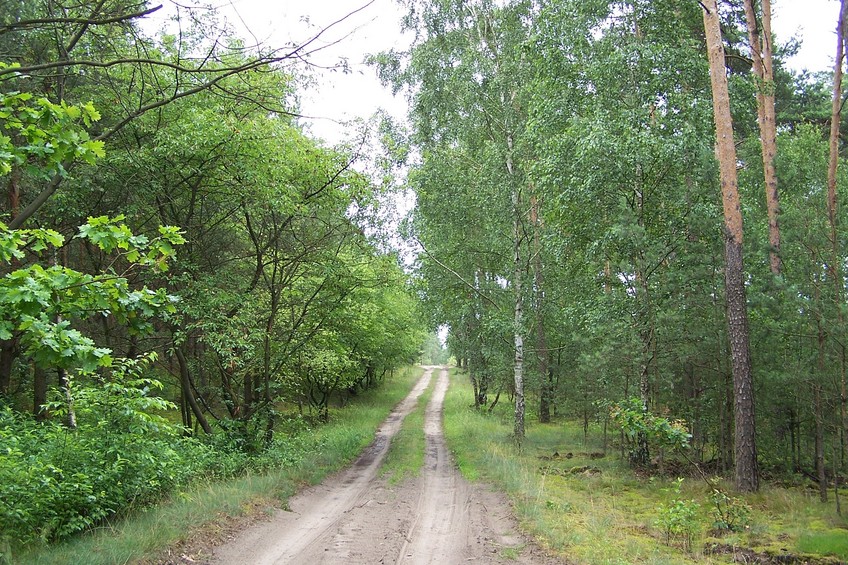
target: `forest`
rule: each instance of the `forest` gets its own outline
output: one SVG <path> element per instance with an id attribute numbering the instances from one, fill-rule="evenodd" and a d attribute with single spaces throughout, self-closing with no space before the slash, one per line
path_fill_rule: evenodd
<path id="1" fill-rule="evenodd" d="M 446 360 L 435 332 L 443 327 L 452 360 L 472 384 L 468 403 L 482 415 L 510 405 L 513 444 L 519 448 L 533 425 L 570 422 L 601 433 L 637 473 L 681 460 L 689 473 L 727 477 L 733 494 L 756 493 L 766 482 L 803 482 L 838 509 L 848 458 L 846 234 L 838 187 L 845 185 L 844 0 L 833 38 L 833 73 L 795 73 L 784 64 L 798 44 L 774 42 L 770 0 L 398 0 L 407 14 L 400 24 L 412 39 L 408 49 L 370 54 L 372 71 L 410 106 L 405 122 L 380 114 L 333 148 L 304 129 L 298 101 L 328 28 L 287 45 L 248 45 L 213 10 L 180 8 L 170 26 L 155 32 L 143 23 L 163 6 L 140 0 L 0 0 L 0 180 L 6 193 L 0 208 L 0 558 L 26 546 L 66 540 L 132 508 L 144 508 L 200 479 L 226 479 L 286 465 L 309 447 L 299 439 L 331 420 L 331 411 L 383 385 L 409 363 Z M 398 226 L 390 220 L 392 209 L 410 190 L 416 205 Z"/>
<path id="2" fill-rule="evenodd" d="M 684 423 L 696 461 L 716 470 L 733 472 L 738 491 L 756 491 L 760 477 L 799 472 L 818 478 L 824 498 L 834 471 L 844 470 L 846 430 L 843 243 L 838 200 L 843 142 L 841 66 L 835 76 L 791 73 L 781 63 L 794 45 L 772 45 L 769 2 L 557 2 L 484 3 L 448 2 L 411 3 L 406 25 L 417 32 L 409 53 L 384 53 L 374 58 L 385 81 L 411 93 L 409 142 L 419 157 L 408 178 L 419 200 L 406 228 L 422 249 L 416 273 L 429 319 L 451 327 L 447 344 L 461 367 L 467 367 L 480 408 L 504 395 L 515 400 L 515 437 L 523 436 L 525 410 L 543 423 L 553 418 L 579 418 L 586 424 L 609 419 L 611 405 Z M 630 457 L 635 466 L 649 465 L 657 454 L 648 422 L 632 413 Z M 842 34 L 834 51 L 842 65 Z"/>

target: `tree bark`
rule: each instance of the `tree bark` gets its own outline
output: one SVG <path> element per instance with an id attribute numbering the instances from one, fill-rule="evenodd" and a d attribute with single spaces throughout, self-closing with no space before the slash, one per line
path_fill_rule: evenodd
<path id="1" fill-rule="evenodd" d="M 514 382 L 515 390 L 514 433 L 515 441 L 520 444 L 524 440 L 525 429 L 524 365 L 523 306 L 523 296 L 521 258 L 522 233 L 521 216 L 521 200 L 520 189 L 513 181 L 512 193 L 513 205 L 513 241 L 514 263 L 513 281 L 514 299 Z M 514 168 L 512 159 L 513 141 L 512 136 L 507 136 L 507 159 L 506 164 L 511 182 L 514 178 Z"/>
<path id="2" fill-rule="evenodd" d="M 47 401 L 48 383 L 47 375 L 46 371 L 36 365 L 34 369 L 33 392 L 33 411 L 36 421 L 43 421 L 47 419 L 48 413 L 43 408 Z"/>
<path id="3" fill-rule="evenodd" d="M 724 216 L 726 308 L 734 388 L 735 458 L 735 485 L 737 490 L 744 492 L 758 491 L 759 484 L 755 432 L 753 385 L 750 355 L 746 293 L 744 281 L 743 246 L 743 228 L 736 170 L 737 165 L 723 46 L 716 0 L 705 0 L 703 15 L 710 69 L 716 137 L 716 153 L 720 168 L 720 177 Z"/>
<path id="4" fill-rule="evenodd" d="M 7 188 L 9 215 L 12 220 L 18 215 L 20 208 L 20 192 L 21 169 L 19 165 L 13 165 L 10 173 Z"/>
<path id="5" fill-rule="evenodd" d="M 813 417 L 815 421 L 816 438 L 815 445 L 816 473 L 819 484 L 819 499 L 823 502 L 827 502 L 827 477 L 824 467 L 824 416 L 822 412 L 821 385 L 819 379 L 824 378 L 825 366 L 825 331 L 822 317 L 820 313 L 816 318 L 816 322 L 818 337 L 816 341 L 818 345 L 818 374 L 813 379 Z M 815 286 L 816 301 L 821 304 L 820 282 L 819 277 L 816 277 Z"/>
<path id="6" fill-rule="evenodd" d="M 776 126 L 771 31 L 771 0 L 762 0 L 762 28 L 758 24 L 754 0 L 745 0 L 745 10 L 754 71 L 756 76 L 758 120 L 761 142 L 767 209 L 769 244 L 769 263 L 772 274 L 779 277 L 782 273 L 781 244 L 779 217 L 780 212 L 778 186 L 775 167 L 776 145 Z"/>
<path id="7" fill-rule="evenodd" d="M 814 392 L 815 430 L 815 462 L 820 501 L 824 503 L 828 502 L 828 485 L 826 473 L 824 454 L 824 430 L 822 410 L 822 400 L 821 385 L 817 383 L 813 384 Z"/>
<path id="8" fill-rule="evenodd" d="M 0 341 L 0 396 L 9 394 L 11 385 L 11 375 L 13 362 L 16 356 L 17 344 L 17 339 L 13 339 Z"/>
<path id="9" fill-rule="evenodd" d="M 839 131 L 841 123 L 843 66 L 845 35 L 845 21 L 848 11 L 846 0 L 842 0 L 837 27 L 837 47 L 834 68 L 832 99 L 832 109 L 829 142 L 829 161 L 827 179 L 827 206 L 831 248 L 831 260 L 829 268 L 834 285 L 838 336 L 844 336 L 844 316 L 842 312 L 843 292 L 840 251 L 838 236 L 837 197 L 837 177 L 839 153 Z M 848 416 L 845 412 L 848 408 L 848 391 L 846 391 L 846 352 L 843 340 L 839 340 L 840 426 L 841 443 L 843 456 L 848 446 Z"/>

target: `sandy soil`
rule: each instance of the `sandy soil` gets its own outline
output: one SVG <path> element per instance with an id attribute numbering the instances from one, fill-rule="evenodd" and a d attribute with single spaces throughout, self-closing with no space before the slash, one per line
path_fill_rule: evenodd
<path id="1" fill-rule="evenodd" d="M 547 564 L 561 562 L 548 557 L 519 534 L 508 503 L 502 495 L 464 480 L 453 464 L 445 443 L 441 423 L 442 405 L 448 385 L 447 370 L 429 367 L 407 398 L 395 409 L 378 431 L 374 442 L 351 466 L 315 487 L 304 490 L 289 501 L 289 511 L 278 511 L 267 521 L 251 526 L 228 543 L 216 549 L 210 562 L 217 565 L 246 564 L 268 565 L 275 564 L 445 564 L 476 563 Z M 377 474 L 391 440 L 423 391 L 429 386 L 435 371 L 439 373 L 425 416 L 426 453 L 425 464 L 419 477 L 391 487 Z"/>

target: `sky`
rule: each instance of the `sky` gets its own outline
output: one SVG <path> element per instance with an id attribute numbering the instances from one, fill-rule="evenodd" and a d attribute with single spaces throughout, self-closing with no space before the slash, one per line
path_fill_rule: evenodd
<path id="1" fill-rule="evenodd" d="M 839 10 L 839 2 L 835 0 L 773 0 L 773 31 L 779 40 L 785 41 L 795 35 L 802 39 L 802 47 L 798 55 L 787 62 L 796 70 L 807 69 L 813 71 L 831 70 L 835 59 L 836 41 L 835 29 Z"/>
<path id="2" fill-rule="evenodd" d="M 300 42 L 332 23 L 355 11 L 359 11 L 327 31 L 321 39 L 327 47 L 313 61 L 319 65 L 332 66 L 342 58 L 347 60 L 350 72 L 330 71 L 316 71 L 314 84 L 301 93 L 301 113 L 312 118 L 301 120 L 312 134 L 332 145 L 352 136 L 352 128 L 344 122 L 357 118 L 366 119 L 381 107 L 397 118 L 405 117 L 406 101 L 402 95 L 395 97 L 379 83 L 375 70 L 363 63 L 367 54 L 392 49 L 405 49 L 410 39 L 400 33 L 400 20 L 404 13 L 395 0 L 278 0 L 211 0 L 248 42 L 277 46 L 289 41 Z M 773 0 L 773 29 L 779 40 L 784 41 L 794 36 L 802 39 L 802 47 L 798 55 L 788 61 L 792 68 L 819 71 L 832 69 L 835 50 L 835 29 L 839 6 L 838 0 Z M 164 0 L 167 7 L 155 16 L 163 20 L 178 1 Z M 200 4 L 199 0 L 178 0 L 181 5 Z"/>
<path id="3" fill-rule="evenodd" d="M 314 84 L 300 93 L 301 113 L 312 118 L 301 120 L 310 132 L 332 145 L 353 135 L 345 122 L 358 118 L 368 119 L 379 107 L 385 109 L 395 117 L 404 117 L 407 103 L 402 96 L 393 97 L 389 89 L 383 88 L 376 76 L 375 70 L 364 63 L 366 55 L 392 49 L 403 49 L 410 43 L 400 34 L 400 23 L 403 13 L 395 0 L 261 0 L 211 0 L 228 21 L 248 43 L 277 47 L 289 42 L 301 43 L 323 28 L 352 13 L 359 10 L 325 32 L 316 44 L 326 45 L 324 49 L 310 60 L 320 66 L 332 67 L 345 58 L 350 71 L 313 69 Z M 209 0 L 162 0 L 166 8 L 154 14 L 149 25 L 155 29 L 174 12 L 176 4 L 192 6 L 209 2 Z"/>

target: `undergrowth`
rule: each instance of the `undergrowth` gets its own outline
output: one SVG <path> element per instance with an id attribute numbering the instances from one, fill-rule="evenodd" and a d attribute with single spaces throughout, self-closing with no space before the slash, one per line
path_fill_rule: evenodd
<path id="1" fill-rule="evenodd" d="M 420 368 L 410 368 L 402 371 L 378 388 L 358 396 L 343 409 L 333 410 L 329 423 L 314 429 L 304 428 L 299 432 L 280 438 L 280 453 L 267 453 L 268 461 L 259 462 L 260 471 L 246 469 L 241 477 L 222 480 L 212 475 L 205 478 L 197 477 L 191 484 L 174 491 L 167 501 L 157 506 L 130 511 L 124 518 L 103 521 L 89 531 L 65 541 L 53 544 L 31 544 L 7 561 L 23 564 L 54 564 L 83 563 L 93 565 L 135 562 L 152 556 L 181 541 L 188 539 L 201 529 L 229 516 L 236 516 L 264 507 L 278 507 L 302 485 L 318 483 L 327 475 L 343 467 L 355 458 L 373 439 L 375 430 L 393 408 L 408 392 L 421 374 Z"/>
<path id="2" fill-rule="evenodd" d="M 745 559 L 785 559 L 789 553 L 808 563 L 838 563 L 848 558 L 848 522 L 835 514 L 832 506 L 819 503 L 812 489 L 766 486 L 756 495 L 719 497 L 707 483 L 695 475 L 686 478 L 654 476 L 646 472 L 634 473 L 617 451 L 604 451 L 601 431 L 592 429 L 585 437 L 581 423 L 528 424 L 526 437 L 519 450 L 512 439 L 512 407 L 506 403 L 491 414 L 476 411 L 471 404 L 473 394 L 466 374 L 453 370 L 445 407 L 445 433 L 460 470 L 467 479 L 492 482 L 510 495 L 522 527 L 549 549 L 581 564 L 644 564 L 729 563 L 736 549 L 746 550 Z M 732 518 L 735 531 L 720 527 Z M 733 492 L 729 485 L 719 480 L 723 492 Z"/>

